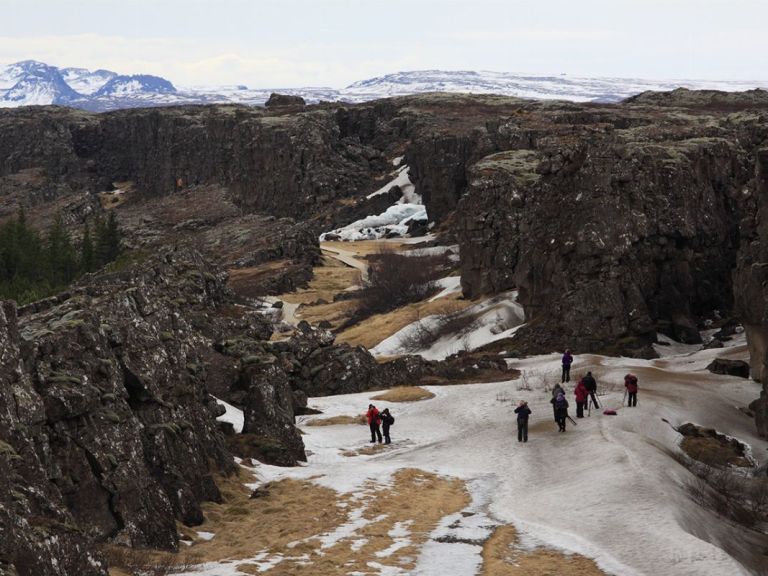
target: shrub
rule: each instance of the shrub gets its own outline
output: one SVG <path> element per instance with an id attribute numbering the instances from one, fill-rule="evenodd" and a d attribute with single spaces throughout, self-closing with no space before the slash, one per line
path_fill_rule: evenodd
<path id="1" fill-rule="evenodd" d="M 367 278 L 363 284 L 357 313 L 363 317 L 386 312 L 403 306 L 407 304 L 422 301 L 438 291 L 437 279 L 444 273 L 444 258 L 432 256 L 406 256 L 387 249 L 371 255 Z"/>

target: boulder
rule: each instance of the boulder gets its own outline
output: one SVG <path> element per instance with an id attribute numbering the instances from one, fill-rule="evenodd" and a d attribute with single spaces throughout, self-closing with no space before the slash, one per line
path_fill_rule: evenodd
<path id="1" fill-rule="evenodd" d="M 706 367 L 711 373 L 735 376 L 743 378 L 750 378 L 750 366 L 747 362 L 736 360 L 732 360 L 717 358 Z"/>

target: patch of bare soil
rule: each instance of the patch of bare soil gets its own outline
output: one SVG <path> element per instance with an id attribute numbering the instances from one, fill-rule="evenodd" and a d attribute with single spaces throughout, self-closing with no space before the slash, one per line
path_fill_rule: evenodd
<path id="1" fill-rule="evenodd" d="M 383 393 L 371 398 L 377 400 L 391 402 L 411 402 L 425 400 L 433 398 L 435 394 L 425 389 L 414 386 L 403 386 L 390 389 Z"/>
<path id="2" fill-rule="evenodd" d="M 266 485 L 254 499 L 242 484 L 244 477 L 223 480 L 220 484 L 224 498 L 223 504 L 205 504 L 206 523 L 197 529 L 216 534 L 212 540 L 195 542 L 189 551 L 189 558 L 196 562 L 216 562 L 225 560 L 242 572 L 256 574 L 265 558 L 283 558 L 267 573 L 285 576 L 320 574 L 327 576 L 345 576 L 351 572 L 370 573 L 369 562 L 376 562 L 385 567 L 398 567 L 407 573 L 414 569 L 419 550 L 442 517 L 460 511 L 470 503 L 463 482 L 412 469 L 405 469 L 395 474 L 390 485 L 385 487 L 372 482 L 353 495 L 341 496 L 332 490 L 306 482 L 284 480 Z M 396 526 L 408 533 L 395 548 L 395 536 L 389 535 Z M 353 521 L 355 516 L 360 517 L 355 528 L 338 530 Z M 339 538 L 329 537 L 335 530 Z"/>
<path id="3" fill-rule="evenodd" d="M 746 446 L 734 438 L 730 438 L 710 428 L 703 428 L 689 423 L 678 427 L 677 431 L 684 436 L 680 448 L 690 457 L 707 465 L 721 468 L 729 466 L 752 468 L 753 464 L 747 457 Z"/>
<path id="4" fill-rule="evenodd" d="M 315 418 L 311 419 L 304 424 L 307 426 L 320 426 L 343 425 L 366 425 L 366 416 L 362 414 L 357 416 L 353 416 L 343 415 L 325 418 Z"/>
<path id="5" fill-rule="evenodd" d="M 516 529 L 511 526 L 501 526 L 495 530 L 492 536 L 485 544 L 483 550 L 483 576 L 600 576 L 606 573 L 599 569 L 594 561 L 581 555 L 573 554 L 569 555 L 559 551 L 545 548 L 524 549 L 518 546 L 518 539 Z"/>

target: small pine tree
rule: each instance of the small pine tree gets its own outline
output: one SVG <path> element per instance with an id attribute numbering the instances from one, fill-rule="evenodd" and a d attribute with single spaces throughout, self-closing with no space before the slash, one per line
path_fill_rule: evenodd
<path id="1" fill-rule="evenodd" d="M 90 227 L 86 224 L 81 245 L 80 256 L 80 270 L 85 273 L 92 272 L 95 270 L 95 256 L 93 242 L 91 238 Z"/>
<path id="2" fill-rule="evenodd" d="M 120 232 L 115 212 L 113 210 L 109 215 L 106 227 L 106 251 L 108 259 L 108 262 L 114 261 L 119 255 L 121 247 L 121 243 Z"/>

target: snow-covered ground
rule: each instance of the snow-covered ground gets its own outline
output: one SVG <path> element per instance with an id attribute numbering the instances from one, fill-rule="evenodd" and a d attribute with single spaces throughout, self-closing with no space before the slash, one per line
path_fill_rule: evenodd
<path id="1" fill-rule="evenodd" d="M 389 356 L 406 353 L 417 354 L 429 360 L 442 360 L 460 351 L 470 351 L 499 340 L 511 337 L 525 321 L 525 316 L 522 306 L 517 303 L 517 293 L 513 291 L 498 295 L 451 315 L 452 319 L 458 320 L 457 324 L 463 324 L 464 328 L 459 331 L 452 331 L 428 343 L 424 347 L 412 348 L 413 343 L 419 340 L 418 333 L 439 333 L 441 325 L 446 320 L 445 316 L 431 315 L 411 323 L 378 344 L 370 352 L 376 356 Z M 452 277 L 441 280 L 443 290 L 432 299 L 437 299 L 460 290 L 460 278 Z"/>
<path id="2" fill-rule="evenodd" d="M 667 454 L 678 449 L 680 437 L 662 418 L 676 425 L 689 421 L 716 428 L 749 444 L 762 464 L 767 443 L 756 436 L 753 422 L 738 409 L 759 395 L 759 385 L 749 380 L 711 374 L 704 368 L 716 355 L 747 355 L 744 344 L 735 348 L 703 351 L 656 360 L 579 356 L 573 371 L 598 367 L 603 405 L 618 409 L 618 416 L 591 415 L 563 434 L 557 434 L 546 390 L 520 391 L 516 381 L 428 388 L 437 396 L 431 400 L 389 406 L 397 417 L 391 449 L 372 456 L 344 457 L 341 452 L 367 445 L 367 428 L 360 426 L 303 427 L 304 440 L 310 455 L 308 465 L 292 469 L 259 465 L 254 469 L 262 482 L 286 477 L 308 479 L 343 493 L 358 491 L 370 479 L 386 482 L 396 470 L 409 467 L 465 479 L 472 495 L 474 511 L 482 513 L 480 525 L 465 528 L 481 541 L 488 525 L 514 524 L 526 543 L 540 544 L 593 557 L 604 571 L 623 576 L 650 574 L 657 576 L 715 576 L 751 573 L 718 544 L 740 547 L 740 531 L 692 501 L 684 487 L 692 475 Z M 415 575 L 478 575 L 480 545 L 440 543 L 434 537 L 423 547 Z M 313 399 L 309 403 L 329 416 L 362 413 L 375 392 Z M 525 398 L 533 410 L 528 444 L 515 442 L 514 405 Z M 558 353 L 515 362 L 515 368 L 540 374 L 553 374 L 559 371 Z M 623 375 L 630 370 L 640 376 L 638 408 L 621 408 Z M 436 532 L 459 525 L 443 521 Z M 450 572 L 446 572 L 446 558 L 454 557 Z M 356 537 L 353 530 L 341 537 L 353 541 Z"/>

